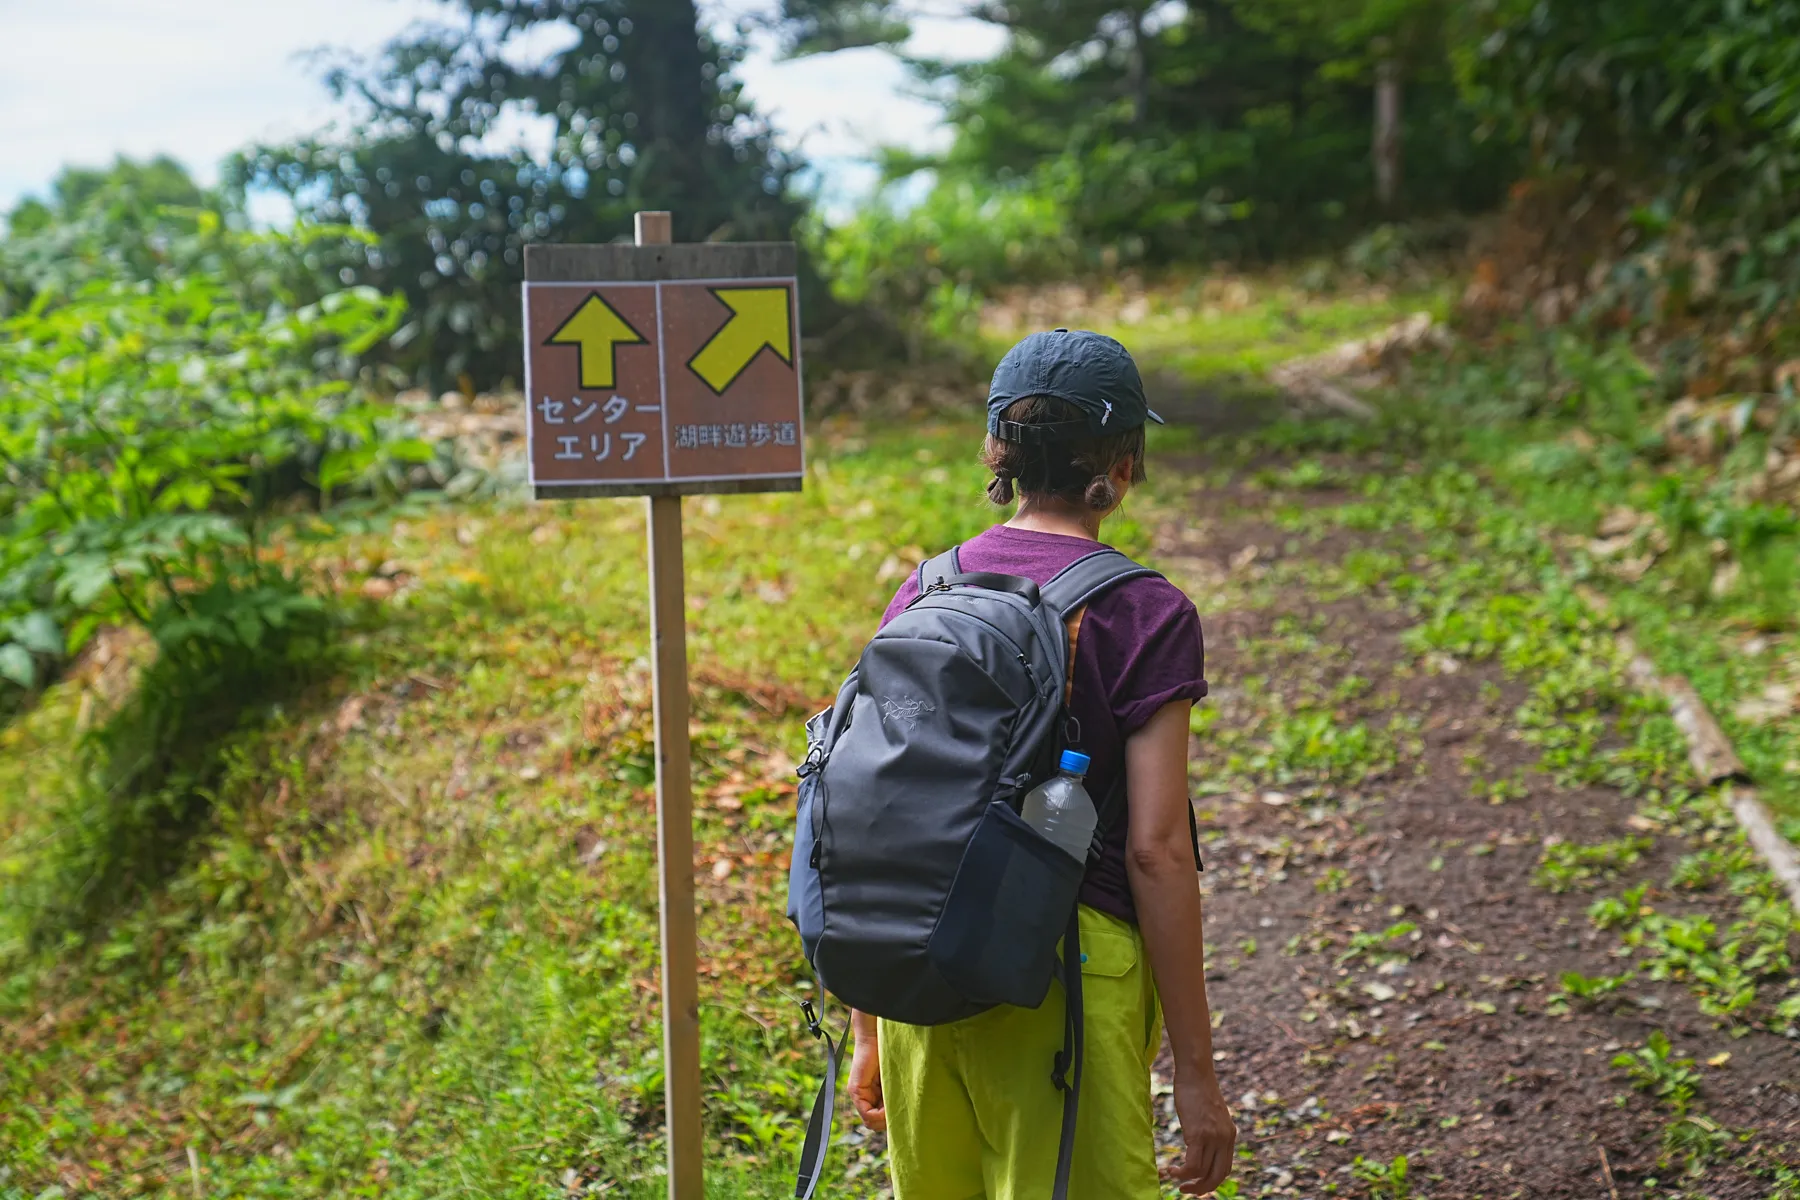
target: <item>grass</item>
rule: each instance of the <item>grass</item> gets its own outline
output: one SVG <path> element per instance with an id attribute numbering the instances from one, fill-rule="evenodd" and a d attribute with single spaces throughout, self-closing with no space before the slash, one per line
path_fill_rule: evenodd
<path id="1" fill-rule="evenodd" d="M 1516 517 L 1503 528 L 1474 533 L 1496 549 L 1548 542 L 1556 549 L 1544 569 L 1599 590 L 1662 671 L 1687 675 L 1719 719 L 1790 838 L 1800 840 L 1800 703 L 1755 711 L 1758 697 L 1800 695 L 1800 657 L 1792 650 L 1800 619 L 1800 525 L 1785 505 L 1745 497 L 1752 475 L 1783 442 L 1754 424 L 1715 462 L 1676 456 L 1655 429 L 1664 407 L 1655 378 L 1623 347 L 1595 344 L 1569 332 L 1538 335 L 1520 331 L 1493 346 L 1423 362 L 1404 388 L 1385 396 L 1384 417 L 1374 424 L 1318 419 L 1279 422 L 1251 434 L 1238 449 L 1259 463 L 1258 479 L 1273 489 L 1344 488 L 1364 490 L 1364 502 L 1340 513 L 1341 526 L 1371 532 L 1398 515 L 1379 491 L 1389 482 L 1380 473 L 1428 461 L 1436 488 L 1468 488 Z M 1270 322 L 1296 303 L 1276 284 L 1222 317 L 1217 335 L 1188 310 L 1163 305 L 1132 327 L 1114 330 L 1154 362 L 1175 366 L 1197 381 L 1253 377 L 1273 361 L 1318 347 L 1272 342 Z M 1523 598 L 1502 596 L 1478 613 L 1450 605 L 1416 636 L 1451 654 L 1493 655 L 1516 633 Z M 1365 299 L 1302 298 L 1298 308 L 1320 315 L 1319 330 L 1362 334 L 1415 307 L 1445 312 L 1447 292 L 1422 292 L 1388 308 Z M 1590 544 L 1605 517 L 1621 509 L 1641 515 L 1644 542 L 1620 553 L 1627 557 L 1661 545 L 1643 579 L 1628 579 Z M 1401 592 L 1414 581 L 1402 563 L 1346 560 L 1335 586 L 1365 587 L 1379 579 Z M 1426 536 L 1444 519 L 1461 520 L 1461 509 L 1416 507 L 1398 517 Z M 1270 514 L 1283 529 L 1304 530 L 1307 510 L 1292 508 Z M 1582 601 L 1567 600 L 1580 620 L 1593 619 Z"/>
<path id="2" fill-rule="evenodd" d="M 1164 297 L 1140 321 L 1107 323 L 1099 329 L 1121 339 L 1143 360 L 1196 379 L 1254 378 L 1286 359 L 1320 352 L 1346 340 L 1368 335 L 1420 310 L 1441 318 L 1448 309 L 1449 293 L 1444 289 L 1392 292 L 1377 290 L 1337 294 L 1311 292 L 1294 286 L 1258 287 L 1240 296 L 1230 293 L 1212 302 L 1198 288 Z"/>
<path id="3" fill-rule="evenodd" d="M 1558 548 L 1558 570 L 1604 593 L 1620 620 L 1662 672 L 1686 674 L 1721 723 L 1790 838 L 1800 838 L 1800 713 L 1756 712 L 1744 703 L 1785 685 L 1793 668 L 1792 637 L 1800 627 L 1800 536 L 1789 508 L 1745 497 L 1753 473 L 1780 443 L 1754 424 L 1730 451 L 1712 462 L 1683 458 L 1655 431 L 1663 406 L 1655 381 L 1635 358 L 1616 345 L 1599 348 L 1567 332 L 1554 335 L 1522 334 L 1494 348 L 1425 367 L 1393 409 L 1385 432 L 1347 431 L 1350 442 L 1403 435 L 1431 445 L 1435 456 L 1462 462 L 1495 487 L 1497 499 Z M 1608 513 L 1636 513 L 1652 536 L 1626 553 L 1664 546 L 1641 579 L 1623 578 L 1590 541 Z"/>
<path id="4" fill-rule="evenodd" d="M 1121 339 L 1144 366 L 1211 384 L 1259 380 L 1266 369 L 1290 358 L 1320 352 L 1342 341 L 1374 333 L 1418 311 L 1428 311 L 1440 318 L 1448 312 L 1453 294 L 1448 284 L 1432 287 L 1319 289 L 1298 278 L 1272 275 L 1259 278 L 1215 277 L 1168 281 L 1149 287 L 1135 303 L 1114 292 L 1090 299 L 1090 312 L 1070 312 L 1065 319 Z M 1000 328 L 990 316 L 980 339 L 983 350 L 997 358 L 1025 328 Z"/>
<path id="5" fill-rule="evenodd" d="M 1270 516 L 1299 544 L 1325 545 L 1334 532 L 1358 531 L 1373 539 L 1336 562 L 1298 555 L 1265 570 L 1230 607 L 1268 608 L 1278 596 L 1308 595 L 1324 603 L 1345 585 L 1410 620 L 1398 639 L 1424 672 L 1468 663 L 1495 662 L 1523 691 L 1510 715 L 1511 737 L 1537 751 L 1534 769 L 1560 788 L 1613 788 L 1638 801 L 1633 820 L 1659 837 L 1629 836 L 1593 845 L 1552 842 L 1543 851 L 1533 882 L 1553 892 L 1592 891 L 1614 881 L 1627 884 L 1624 898 L 1597 901 L 1594 923 L 1619 934 L 1620 949 L 1648 978 L 1674 980 L 1690 989 L 1701 1012 L 1737 1028 L 1787 1029 L 1800 1011 L 1789 948 L 1800 928 L 1780 889 L 1744 844 L 1721 796 L 1692 785 L 1683 742 L 1660 698 L 1646 696 L 1627 683 L 1624 657 L 1611 631 L 1581 599 L 1529 508 L 1453 459 L 1409 462 L 1366 451 L 1357 464 L 1379 487 L 1360 488 L 1344 503 L 1289 510 L 1246 502 L 1244 511 Z M 1309 672 L 1242 678 L 1227 722 L 1220 705 L 1195 716 L 1206 736 L 1201 763 L 1207 793 L 1254 794 L 1269 782 L 1294 785 L 1302 797 L 1342 805 L 1367 783 L 1405 774 L 1420 756 L 1415 732 L 1398 713 L 1380 727 L 1326 702 L 1344 687 L 1327 676 L 1355 665 L 1318 618 L 1274 620 L 1266 632 L 1235 646 L 1244 664 L 1266 669 L 1283 655 L 1311 662 Z M 1631 886 L 1660 837 L 1693 838 L 1693 848 L 1666 877 Z M 1689 896 L 1723 896 L 1718 921 L 1687 908 Z M 1404 573 L 1355 575 L 1351 565 L 1406 565 Z M 1350 956 L 1372 951 L 1377 934 L 1359 934 Z M 1262 441 L 1239 449 L 1259 463 L 1268 457 Z M 1328 895 L 1336 885 L 1329 873 L 1317 885 Z M 1380 693 L 1364 698 L 1374 708 L 1386 703 Z"/>
<path id="6" fill-rule="evenodd" d="M 26 897 L 45 886 L 43 845 L 71 834 L 89 784 L 81 753 L 100 681 L 78 674 L 0 734 L 0 1087 L 0 1195 L 144 1196 L 190 1187 L 194 1161 L 208 1195 L 542 1196 L 544 1185 L 661 1194 L 654 853 L 642 506 L 632 501 L 547 505 L 426 506 L 364 531 L 285 549 L 329 577 L 360 614 L 331 671 L 301 693 L 255 708 L 219 743 L 209 819 L 174 876 L 84 935 L 38 949 Z M 805 716 L 826 701 L 913 560 L 990 524 L 970 422 L 872 433 L 848 426 L 821 432 L 804 494 L 688 501 L 686 515 L 708 1119 L 715 1195 L 777 1195 L 785 1190 L 818 1066 L 796 1009 L 809 977 L 782 911 L 794 765 Z M 1145 528 L 1126 515 L 1111 532 L 1127 550 L 1145 551 Z M 879 1185 L 867 1162 L 840 1155 L 836 1169 L 863 1167 L 856 1190 Z"/>
<path id="7" fill-rule="evenodd" d="M 137 1196 L 201 1192 L 217 1196 L 661 1194 L 654 853 L 642 508 L 632 501 L 540 505 L 504 500 L 422 507 L 284 549 L 332 579 L 358 619 L 335 658 L 301 691 L 258 703 L 215 743 L 208 818 L 165 883 L 121 899 L 117 917 L 47 946 L 35 937 L 47 846 L 74 834 L 93 787 L 83 753 L 131 668 L 77 672 L 0 731 L 0 1197 Z M 1647 976 L 1681 980 L 1719 1021 L 1800 1021 L 1785 951 L 1793 920 L 1741 846 L 1717 797 L 1690 792 L 1673 724 L 1626 686 L 1610 633 L 1574 594 L 1545 529 L 1582 532 L 1637 479 L 1541 478 L 1520 466 L 1518 427 L 1437 438 L 1429 455 L 1383 447 L 1376 433 L 1316 424 L 1271 427 L 1242 449 L 1265 473 L 1249 485 L 1283 497 L 1257 513 L 1301 550 L 1344 531 L 1383 531 L 1386 543 L 1304 563 L 1293 553 L 1216 582 L 1208 612 L 1253 606 L 1279 588 L 1351 596 L 1407 614 L 1419 663 L 1491 659 L 1530 685 L 1514 719 L 1553 781 L 1625 787 L 1660 831 L 1701 845 L 1650 892 L 1634 841 L 1546 853 L 1544 884 L 1602 890 L 1593 912 Z M 974 411 L 967 422 L 876 429 L 837 423 L 815 433 L 806 492 L 686 503 L 710 1187 L 719 1196 L 783 1195 L 817 1065 L 796 1013 L 808 979 L 781 910 L 795 756 L 805 716 L 825 702 L 912 561 L 988 525 Z M 1410 768 L 1419 732 L 1402 719 L 1336 719 L 1367 687 L 1319 625 L 1289 621 L 1243 647 L 1237 721 L 1197 709 L 1196 729 L 1215 732 L 1205 791 L 1274 781 L 1354 816 L 1353 790 Z M 1150 365 L 1237 378 L 1444 300 L 1444 295 L 1321 298 L 1277 287 L 1215 311 L 1170 292 L 1116 331 Z M 1615 602 L 1662 666 L 1686 670 L 1719 712 L 1775 675 L 1736 642 L 1755 606 L 1708 608 L 1674 592 L 1618 588 Z M 1179 431 L 1156 430 L 1152 485 L 1108 535 L 1142 555 L 1184 484 L 1154 467 L 1197 446 Z M 1800 813 L 1780 763 L 1800 760 L 1800 726 L 1726 720 L 1771 798 Z M 841 1194 L 877 1194 L 885 1176 L 865 1146 L 842 1146 L 826 1184 Z M 1732 896 L 1734 917 L 1722 930 L 1681 911 L 1681 896 L 1711 888 Z M 1379 960 L 1412 932 L 1404 922 L 1358 936 L 1339 950 L 1353 961 Z M 1407 1194 L 1405 1158 L 1364 1171 L 1369 1189 Z M 1254 673 L 1295 652 L 1320 665 L 1314 676 L 1275 680 Z M 1314 509 L 1290 493 L 1347 490 L 1348 502 Z M 1332 866 L 1318 886 L 1334 895 L 1349 877 Z M 1294 847 L 1268 848 L 1273 871 Z M 1567 995 L 1604 994 L 1583 979 Z"/>

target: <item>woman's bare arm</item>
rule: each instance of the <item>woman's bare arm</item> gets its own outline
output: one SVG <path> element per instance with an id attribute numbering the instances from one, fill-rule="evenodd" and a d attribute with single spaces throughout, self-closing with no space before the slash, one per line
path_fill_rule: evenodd
<path id="1" fill-rule="evenodd" d="M 1129 813 L 1127 869 L 1140 927 L 1161 1001 L 1175 1061 L 1175 1100 L 1186 1146 L 1185 1158 L 1171 1175 L 1184 1194 L 1202 1195 L 1216 1188 L 1230 1172 L 1237 1133 L 1213 1068 L 1210 1013 L 1205 983 L 1202 907 L 1191 841 L 1187 771 L 1190 702 L 1180 701 L 1163 706 L 1127 743 L 1125 752 Z"/>
<path id="2" fill-rule="evenodd" d="M 875 1132 L 886 1132 L 885 1104 L 880 1077 L 880 1063 L 876 1017 L 853 1009 L 851 1016 L 853 1036 L 853 1050 L 846 1088 L 860 1120 Z"/>

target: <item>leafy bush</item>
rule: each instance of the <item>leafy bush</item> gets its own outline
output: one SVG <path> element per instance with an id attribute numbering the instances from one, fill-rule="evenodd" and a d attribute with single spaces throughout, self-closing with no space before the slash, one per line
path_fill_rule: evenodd
<path id="1" fill-rule="evenodd" d="M 984 288 L 997 283 L 1046 279 L 1071 271 L 1081 263 L 1080 251 L 1060 201 L 1050 194 L 1021 188 L 980 189 L 964 181 L 943 183 L 912 208 L 881 201 L 869 204 L 841 226 L 814 225 L 810 236 L 823 270 L 832 278 L 835 295 L 851 304 L 868 304 L 901 318 L 910 330 L 914 358 L 921 352 L 924 335 L 955 338 L 972 334 Z"/>
<path id="2" fill-rule="evenodd" d="M 66 169 L 51 187 L 51 203 L 28 198 L 9 215 L 7 235 L 0 238 L 0 318 L 20 313 L 39 301 L 59 304 L 91 283 L 164 280 L 203 275 L 226 287 L 239 302 L 254 308 L 275 304 L 291 310 L 345 289 L 343 271 L 366 251 L 371 238 L 342 226 L 302 224 L 283 236 L 248 236 L 246 218 L 223 197 L 203 191 L 176 164 L 160 159 L 144 165 L 121 159 L 105 171 Z"/>
<path id="3" fill-rule="evenodd" d="M 141 165 L 122 158 L 105 171 L 68 168 L 51 184 L 48 201 L 32 198 L 22 201 L 7 217 L 7 236 L 0 238 L 0 317 L 25 309 L 39 293 L 65 294 L 97 279 L 152 278 L 185 250 L 195 223 L 176 214 L 203 209 L 208 199 L 180 165 L 164 157 Z"/>
<path id="4" fill-rule="evenodd" d="M 208 805 L 217 743 L 248 707 L 278 692 L 324 656 L 331 609 L 309 580 L 283 564 L 270 539 L 303 482 L 329 498 L 333 489 L 431 455 L 430 447 L 400 436 L 385 408 L 368 403 L 354 382 L 358 361 L 396 326 L 404 303 L 363 289 L 332 293 L 311 304 L 251 303 L 245 293 L 282 294 L 268 279 L 253 288 L 223 272 L 194 271 L 164 278 L 90 282 L 64 298 L 48 288 L 0 328 L 0 675 L 14 698 L 39 685 L 105 626 L 137 627 L 154 646 L 135 693 L 86 741 L 82 787 L 8 887 L 8 908 L 31 915 L 34 937 L 73 930 L 173 862 Z M 293 238 L 232 238 L 213 227 L 199 232 L 235 244 L 238 264 L 291 254 Z"/>
<path id="5" fill-rule="evenodd" d="M 1539 291 L 1552 278 L 1586 294 L 1585 313 L 1615 326 L 1661 334 L 1662 371 L 1679 391 L 1702 396 L 1769 386 L 1771 366 L 1792 357 L 1800 335 L 1792 314 L 1800 289 L 1800 200 L 1790 182 L 1800 163 L 1800 5 L 1788 0 L 1687 0 L 1649 5 L 1630 0 L 1502 0 L 1459 8 L 1453 54 L 1464 100 L 1490 130 L 1531 146 L 1538 179 L 1515 191 L 1525 208 L 1513 264 L 1526 288 L 1568 313 L 1556 290 Z"/>
<path id="6" fill-rule="evenodd" d="M 1312 252 L 1338 245 L 1379 220 L 1370 177 L 1366 90 L 1316 84 L 1303 101 L 1276 100 L 1198 129 L 1179 128 L 1159 136 L 1126 130 L 1097 131 L 1047 164 L 1040 174 L 1055 183 L 1082 238 L 1115 249 L 1122 260 L 1184 259 L 1253 262 Z M 1453 96 L 1443 88 L 1414 97 L 1403 142 L 1408 164 L 1405 209 L 1414 212 L 1478 210 L 1493 202 L 1504 174 L 1490 153 L 1472 143 Z"/>
<path id="7" fill-rule="evenodd" d="M 172 280 L 89 284 L 60 304 L 47 295 L 0 327 L 0 617 L 12 637 L 0 647 L 0 676 L 32 688 L 59 653 L 74 653 L 104 624 L 137 624 L 149 632 L 168 657 L 255 652 L 268 636 L 319 605 L 297 580 L 278 569 L 262 552 L 267 523 L 284 474 L 310 471 L 326 493 L 388 458 L 422 459 L 430 453 L 421 443 L 383 439 L 384 411 L 360 401 L 344 369 L 394 328 L 401 304 L 364 290 L 340 292 L 299 308 L 250 308 L 217 276 L 191 274 Z"/>
<path id="8" fill-rule="evenodd" d="M 1782 226 L 1797 212 L 1793 191 L 1786 182 L 1800 162 L 1800 5 L 1787 0 L 1689 0 L 1648 6 L 1634 0 L 1505 0 L 1464 9 L 1469 24 L 1455 54 L 1467 101 L 1489 121 L 1529 140 L 1545 166 L 1612 169 L 1666 186 L 1682 211 L 1732 209 L 1749 225 Z"/>

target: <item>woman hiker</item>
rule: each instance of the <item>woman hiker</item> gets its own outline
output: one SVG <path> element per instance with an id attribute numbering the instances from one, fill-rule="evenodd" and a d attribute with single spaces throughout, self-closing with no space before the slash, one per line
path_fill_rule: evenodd
<path id="1" fill-rule="evenodd" d="M 1091 757 L 1087 789 L 1098 800 L 1124 772 L 1127 802 L 1083 880 L 1079 914 L 1085 1018 L 1085 1059 L 1069 1193 L 1073 1200 L 1158 1197 L 1150 1073 L 1166 1025 L 1174 1058 L 1174 1097 L 1186 1153 L 1167 1173 L 1184 1194 L 1205 1195 L 1230 1173 L 1237 1133 L 1214 1071 L 1187 774 L 1190 707 L 1206 693 L 1201 629 L 1195 607 L 1181 591 L 1161 578 L 1139 578 L 1104 593 L 1085 612 L 1075 647 L 1070 713 L 1075 748 Z M 888 1135 L 890 1171 L 897 1200 L 1041 1200 L 1051 1194 L 1062 1097 L 1043 1083 L 1043 1064 L 1063 1042 L 1063 1005 L 1054 999 L 1035 1009 L 1002 1006 L 949 1025 L 918 1027 L 853 1013 L 854 1048 L 847 1089 L 864 1124 Z M 993 377 L 982 461 L 994 474 L 987 493 L 996 506 L 1019 502 L 1014 516 L 961 546 L 962 570 L 1026 576 L 1040 584 L 1097 546 L 1102 525 L 1144 475 L 1145 420 L 1162 421 L 1147 407 L 1136 365 L 1120 343 L 1095 333 L 1061 330 L 1028 336 L 1005 356 Z M 916 577 L 901 587 L 883 617 L 884 625 L 919 595 Z M 1048 424 L 1059 428 L 1028 435 L 1020 428 Z"/>

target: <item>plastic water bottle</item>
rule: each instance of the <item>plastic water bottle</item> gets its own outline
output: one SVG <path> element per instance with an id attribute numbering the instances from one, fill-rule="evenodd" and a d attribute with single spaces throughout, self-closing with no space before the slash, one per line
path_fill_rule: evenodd
<path id="1" fill-rule="evenodd" d="M 1027 794 L 1020 813 L 1025 821 L 1064 851 L 1079 861 L 1086 862 L 1098 819 L 1097 810 L 1082 782 L 1090 764 L 1089 756 L 1065 749 L 1059 762 L 1059 773 Z"/>

